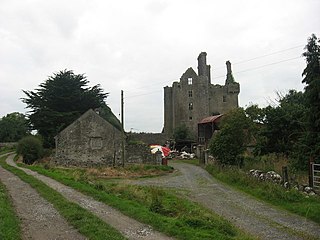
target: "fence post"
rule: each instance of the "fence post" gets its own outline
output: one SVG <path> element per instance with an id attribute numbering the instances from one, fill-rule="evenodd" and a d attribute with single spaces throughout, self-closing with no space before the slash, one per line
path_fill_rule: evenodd
<path id="1" fill-rule="evenodd" d="M 313 177 L 314 179 L 313 174 L 313 165 L 314 163 L 312 158 L 310 158 L 309 163 L 309 186 L 312 187 L 313 187 Z"/>
<path id="2" fill-rule="evenodd" d="M 288 183 L 288 171 L 287 166 L 283 166 L 282 169 L 283 183 L 284 185 L 287 181 Z"/>

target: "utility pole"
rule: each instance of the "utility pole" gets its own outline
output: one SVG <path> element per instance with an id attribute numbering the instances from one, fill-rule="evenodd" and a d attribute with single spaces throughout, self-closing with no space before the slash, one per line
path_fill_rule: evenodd
<path id="1" fill-rule="evenodd" d="M 121 119 L 122 135 L 122 142 L 121 146 L 122 148 L 121 155 L 122 163 L 122 167 L 124 167 L 125 163 L 125 142 L 124 125 L 124 105 L 123 90 L 121 90 Z"/>

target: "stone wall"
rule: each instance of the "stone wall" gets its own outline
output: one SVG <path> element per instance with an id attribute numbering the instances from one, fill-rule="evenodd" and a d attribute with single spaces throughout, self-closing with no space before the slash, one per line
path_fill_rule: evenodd
<path id="1" fill-rule="evenodd" d="M 140 143 L 136 143 L 138 144 L 130 144 L 126 145 L 126 163 L 129 164 L 148 164 L 152 165 L 156 164 L 156 162 L 155 155 L 152 155 L 151 152 L 150 148 L 146 144 Z"/>

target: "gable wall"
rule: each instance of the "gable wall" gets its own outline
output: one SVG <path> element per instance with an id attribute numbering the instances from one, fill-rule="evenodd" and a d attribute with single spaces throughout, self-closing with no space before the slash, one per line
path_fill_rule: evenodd
<path id="1" fill-rule="evenodd" d="M 81 117 L 56 136 L 56 144 L 55 163 L 61 165 L 85 166 L 104 165 L 112 165 L 114 161 L 119 162 L 121 159 L 121 132 L 93 112 L 90 114 L 86 114 L 86 116 Z"/>

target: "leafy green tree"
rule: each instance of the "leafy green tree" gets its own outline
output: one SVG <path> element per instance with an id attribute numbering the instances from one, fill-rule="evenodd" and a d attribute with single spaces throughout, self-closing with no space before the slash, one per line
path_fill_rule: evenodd
<path id="1" fill-rule="evenodd" d="M 251 105 L 245 109 L 245 112 L 248 117 L 254 122 L 259 123 L 263 123 L 265 119 L 265 109 L 263 108 L 258 108 L 260 107 L 256 104 L 253 104 Z"/>
<path id="2" fill-rule="evenodd" d="M 27 121 L 24 114 L 16 112 L 8 114 L 1 119 L 0 120 L 0 142 L 14 142 L 18 141 L 22 138 L 30 133 L 28 126 Z"/>
<path id="3" fill-rule="evenodd" d="M 303 78 L 302 82 L 306 84 L 305 89 L 306 105 L 308 109 L 307 117 L 308 115 L 307 123 L 308 123 L 307 127 L 308 131 L 305 137 L 309 154 L 308 155 L 315 158 L 319 161 L 320 151 L 320 40 L 313 34 L 308 40 L 308 42 L 305 48 L 306 51 L 303 54 L 306 60 L 307 65 L 302 74 Z"/>
<path id="4" fill-rule="evenodd" d="M 40 84 L 38 89 L 34 91 L 23 91 L 27 97 L 21 100 L 28 105 L 26 106 L 31 109 L 29 116 L 29 119 L 32 127 L 37 130 L 39 134 L 43 137 L 45 147 L 50 147 L 54 146 L 54 136 L 75 120 L 82 114 L 90 108 L 94 109 L 105 105 L 104 101 L 107 96 L 100 87 L 100 85 L 96 85 L 92 87 L 87 86 L 89 82 L 83 74 L 75 74 L 70 70 L 63 70 L 50 76 L 45 82 Z"/>
<path id="5" fill-rule="evenodd" d="M 220 163 L 234 165 L 241 165 L 243 157 L 242 156 L 248 144 L 250 144 L 252 135 L 253 123 L 251 119 L 246 116 L 245 112 L 242 108 L 238 108 L 231 111 L 223 118 L 221 122 L 220 129 L 213 137 L 210 143 L 209 149 L 211 153 Z"/>
<path id="6" fill-rule="evenodd" d="M 290 90 L 285 96 L 279 95 L 280 98 L 278 99 L 279 105 L 275 107 L 269 106 L 263 109 L 264 116 L 260 126 L 257 138 L 256 153 L 262 154 L 275 153 L 280 153 L 289 156 L 292 152 L 299 141 L 299 138 L 304 134 L 305 128 L 305 119 L 306 111 L 304 94 L 295 90 Z"/>
<path id="7" fill-rule="evenodd" d="M 187 126 L 185 124 L 181 124 L 181 125 L 175 128 L 174 131 L 173 136 L 176 142 L 178 142 L 182 140 L 182 141 L 184 140 L 188 140 L 192 139 L 191 133 Z"/>

